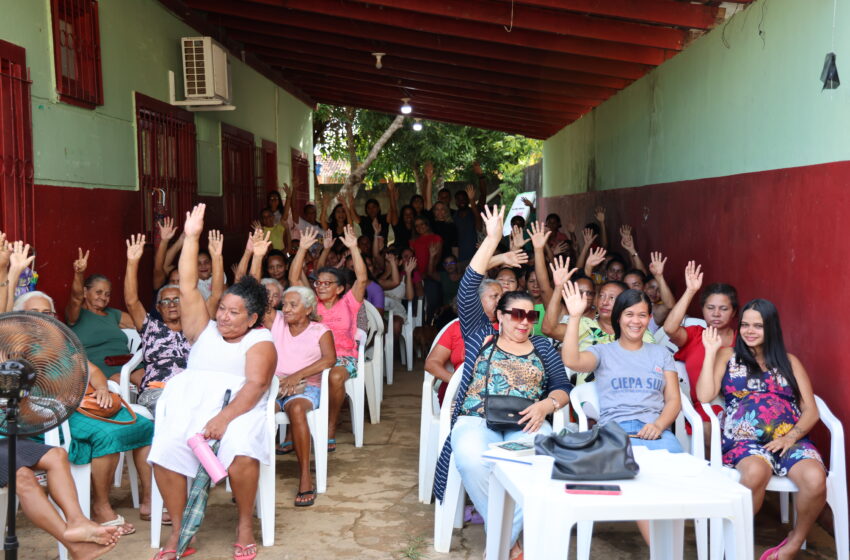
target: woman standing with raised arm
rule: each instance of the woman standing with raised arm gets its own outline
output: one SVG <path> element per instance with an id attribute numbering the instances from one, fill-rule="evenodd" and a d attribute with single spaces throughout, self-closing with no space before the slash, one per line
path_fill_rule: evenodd
<path id="1" fill-rule="evenodd" d="M 796 524 L 781 543 L 762 554 L 761 560 L 791 559 L 795 557 L 826 501 L 826 474 L 821 456 L 807 436 L 818 420 L 819 416 L 810 380 L 805 369 L 797 357 L 786 351 L 778 311 L 772 302 L 757 298 L 744 305 L 738 328 L 738 336 L 732 349 L 727 347 L 718 329 L 710 325 L 702 334 L 705 356 L 696 389 L 700 402 L 710 402 L 720 394 L 726 400 L 722 428 L 722 463 L 736 467 L 741 476 L 740 483 L 751 489 L 754 514 L 760 510 L 771 475 L 788 476 L 798 488 L 796 495 Z"/>
<path id="2" fill-rule="evenodd" d="M 336 447 L 335 436 L 337 421 L 345 396 L 345 381 L 357 376 L 357 360 L 358 348 L 356 339 L 357 325 L 357 315 L 365 297 L 366 287 L 369 281 L 366 265 L 357 246 L 357 238 L 351 225 L 345 227 L 342 242 L 350 251 L 354 267 L 355 280 L 350 290 L 346 291 L 344 274 L 340 269 L 332 267 L 323 267 L 319 269 L 313 285 L 319 303 L 317 312 L 321 319 L 321 323 L 327 326 L 333 334 L 336 352 L 336 362 L 329 375 L 329 406 L 328 451 L 334 451 Z M 316 229 L 310 229 L 302 233 L 302 241 L 290 268 L 290 284 L 294 286 L 302 286 L 301 274 L 307 248 L 317 241 L 318 233 Z"/>
<path id="3" fill-rule="evenodd" d="M 527 293 L 515 291 L 502 294 L 497 304 L 495 317 L 499 324 L 497 332 L 484 310 L 478 289 L 484 278 L 488 263 L 501 240 L 504 208 L 491 210 L 485 207 L 484 214 L 487 236 L 473 257 L 461 281 L 457 299 L 461 331 L 465 344 L 465 353 L 463 373 L 453 407 L 451 433 L 444 446 L 438 462 L 435 480 L 435 494 L 438 500 L 443 500 L 450 456 L 453 452 L 465 488 L 477 510 L 486 518 L 490 465 L 481 460 L 481 455 L 492 443 L 531 438 L 532 434 L 552 432 L 545 418 L 567 404 L 569 391 L 572 387 L 559 357 L 549 340 L 541 336 L 531 336 L 532 327 L 538 318 L 531 298 Z M 515 429 L 508 431 L 494 431 L 484 419 L 486 399 L 495 395 L 521 397 L 532 403 L 517 413 L 518 420 Z M 522 553 L 517 536 L 522 526 L 522 511 L 518 508 L 514 514 L 511 559 Z"/>
<path id="4" fill-rule="evenodd" d="M 266 290 L 255 278 L 246 276 L 226 290 L 212 321 L 198 287 L 198 242 L 203 229 L 205 204 L 199 204 L 188 214 L 184 227 L 185 243 L 179 261 L 183 333 L 192 345 L 186 370 L 167 384 L 158 404 L 164 408 L 169 421 L 157 423 L 149 461 L 153 464 L 157 483 L 173 522 L 172 531 L 163 549 L 155 556 L 156 560 L 174 560 L 187 494 L 187 477 L 195 477 L 200 463 L 186 441 L 200 432 L 208 439 L 220 440 L 218 458 L 228 472 L 238 515 L 238 519 L 234 558 L 247 559 L 256 557 L 257 549 L 253 533 L 253 510 L 259 478 L 259 464 L 273 460 L 269 453 L 269 441 L 272 437 L 266 421 L 266 399 L 278 356 L 269 331 L 259 327 L 267 305 Z M 229 404 L 222 408 L 223 399 L 229 390 L 232 394 Z"/>

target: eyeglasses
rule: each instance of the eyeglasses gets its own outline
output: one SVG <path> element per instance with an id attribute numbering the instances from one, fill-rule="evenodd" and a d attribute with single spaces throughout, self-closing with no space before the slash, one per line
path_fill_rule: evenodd
<path id="1" fill-rule="evenodd" d="M 54 312 L 49 310 L 45 310 L 43 311 L 36 311 L 39 313 L 43 314 L 48 315 L 55 318 L 58 315 Z"/>
<path id="2" fill-rule="evenodd" d="M 528 311 L 523 309 L 517 308 L 512 308 L 514 309 L 505 310 L 506 313 L 509 313 L 512 318 L 517 321 L 521 321 L 527 318 L 530 323 L 536 323 L 540 317 L 540 312 L 536 310 L 532 310 Z"/>
<path id="3" fill-rule="evenodd" d="M 159 304 L 164 306 L 168 306 L 172 304 L 176 305 L 180 303 L 180 296 L 176 296 L 172 298 L 166 298 L 162 299 L 158 302 Z"/>
<path id="4" fill-rule="evenodd" d="M 444 261 L 444 265 L 453 265 L 457 264 L 457 261 L 453 260 L 446 260 L 448 261 Z"/>
<path id="5" fill-rule="evenodd" d="M 321 287 L 327 287 L 334 284 L 338 284 L 337 283 L 336 281 L 321 281 L 317 280 L 313 282 L 313 286 L 318 288 Z"/>

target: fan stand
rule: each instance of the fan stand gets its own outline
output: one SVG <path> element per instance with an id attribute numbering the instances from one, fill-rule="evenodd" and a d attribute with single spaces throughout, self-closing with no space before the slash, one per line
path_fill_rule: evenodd
<path id="1" fill-rule="evenodd" d="M 6 411 L 8 438 L 8 488 L 7 511 L 7 528 L 4 542 L 5 560 L 17 560 L 19 543 L 15 531 L 15 519 L 17 507 L 16 484 L 16 467 L 17 423 L 18 399 L 9 399 Z"/>

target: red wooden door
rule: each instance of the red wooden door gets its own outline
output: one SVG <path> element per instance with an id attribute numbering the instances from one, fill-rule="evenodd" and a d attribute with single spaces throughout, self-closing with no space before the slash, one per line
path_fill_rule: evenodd
<path id="1" fill-rule="evenodd" d="M 309 175 L 310 171 L 309 164 L 309 160 L 306 154 L 296 149 L 291 149 L 291 185 L 293 189 L 293 196 L 295 197 L 293 205 L 293 212 L 296 218 L 303 217 L 303 208 L 310 199 L 309 188 Z"/>

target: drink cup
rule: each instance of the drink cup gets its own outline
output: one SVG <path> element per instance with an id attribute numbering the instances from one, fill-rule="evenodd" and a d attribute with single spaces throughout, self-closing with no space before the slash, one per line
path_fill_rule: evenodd
<path id="1" fill-rule="evenodd" d="M 227 476 L 227 472 L 218 458 L 211 448 L 207 441 L 200 432 L 187 441 L 187 443 L 209 475 L 213 484 L 217 484 Z"/>

